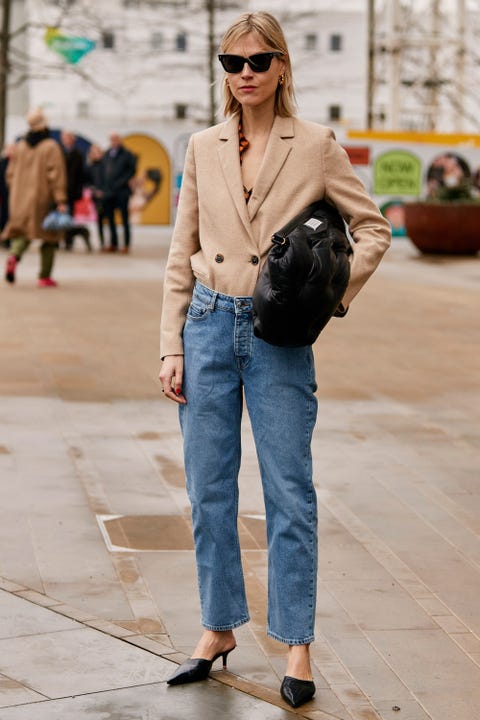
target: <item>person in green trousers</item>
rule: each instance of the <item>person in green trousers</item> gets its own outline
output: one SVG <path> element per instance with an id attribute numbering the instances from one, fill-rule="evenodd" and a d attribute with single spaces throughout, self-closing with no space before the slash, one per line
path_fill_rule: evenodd
<path id="1" fill-rule="evenodd" d="M 25 136 L 17 143 L 7 169 L 7 182 L 9 186 L 9 221 L 2 236 L 10 241 L 10 253 L 7 259 L 5 270 L 5 280 L 10 283 L 15 283 L 17 265 L 33 239 L 41 239 L 41 263 L 38 283 L 39 287 L 55 287 L 57 282 L 51 277 L 59 234 L 42 229 L 42 221 L 53 208 L 63 212 L 67 211 L 67 197 L 65 161 L 60 146 L 50 136 L 46 119 L 41 109 L 34 109 L 27 116 L 29 129 Z"/>

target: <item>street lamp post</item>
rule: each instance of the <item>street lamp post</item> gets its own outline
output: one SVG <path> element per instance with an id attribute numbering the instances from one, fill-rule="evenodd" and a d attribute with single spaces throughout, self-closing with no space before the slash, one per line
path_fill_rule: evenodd
<path id="1" fill-rule="evenodd" d="M 368 0 L 368 10 L 367 14 L 368 20 L 368 68 L 367 91 L 367 129 L 371 130 L 374 126 L 374 110 L 375 74 L 375 55 L 376 51 L 375 44 L 375 4 L 374 0 Z"/>
<path id="2" fill-rule="evenodd" d="M 0 147 L 3 147 L 5 140 L 5 130 L 7 110 L 7 86 L 9 59 L 10 20 L 11 0 L 2 0 L 2 20 L 0 40 Z"/>

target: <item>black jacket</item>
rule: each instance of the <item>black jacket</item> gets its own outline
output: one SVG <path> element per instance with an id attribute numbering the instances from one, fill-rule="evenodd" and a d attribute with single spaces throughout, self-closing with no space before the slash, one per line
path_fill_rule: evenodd
<path id="1" fill-rule="evenodd" d="M 111 149 L 106 151 L 102 160 L 104 168 L 104 188 L 106 197 L 112 197 L 124 193 L 130 194 L 131 190 L 129 184 L 130 179 L 135 175 L 137 157 L 124 147 L 120 146 L 113 154 Z"/>
<path id="2" fill-rule="evenodd" d="M 295 347 L 312 344 L 338 308 L 348 284 L 350 273 L 348 255 L 352 250 L 346 235 L 344 222 L 337 210 L 325 201 L 319 201 L 309 206 L 272 237 L 273 246 L 261 272 L 253 295 L 254 331 L 256 336 L 274 345 Z"/>
<path id="3" fill-rule="evenodd" d="M 105 187 L 105 166 L 102 158 L 88 163 L 85 169 L 85 184 L 90 187 L 95 196 L 95 191 L 103 191 Z"/>
<path id="4" fill-rule="evenodd" d="M 67 149 L 62 146 L 66 163 L 67 181 L 67 187 L 68 203 L 70 204 L 82 198 L 84 182 L 84 163 L 83 156 L 80 150 L 74 147 L 70 150 Z"/>

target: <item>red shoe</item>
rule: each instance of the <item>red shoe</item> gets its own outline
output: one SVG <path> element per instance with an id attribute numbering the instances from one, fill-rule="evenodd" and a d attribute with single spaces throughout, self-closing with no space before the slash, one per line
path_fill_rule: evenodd
<path id="1" fill-rule="evenodd" d="M 16 256 L 10 255 L 7 259 L 5 271 L 5 280 L 10 283 L 15 283 L 15 272 L 16 268 L 17 260 Z"/>
<path id="2" fill-rule="evenodd" d="M 37 282 L 38 287 L 57 287 L 57 282 L 51 278 L 40 278 Z"/>

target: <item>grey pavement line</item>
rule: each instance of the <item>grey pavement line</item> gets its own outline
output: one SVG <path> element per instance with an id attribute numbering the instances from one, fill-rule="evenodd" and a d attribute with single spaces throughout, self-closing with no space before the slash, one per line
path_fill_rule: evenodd
<path id="1" fill-rule="evenodd" d="M 409 484 L 430 501 L 441 508 L 477 541 L 478 539 L 477 525 L 473 517 L 440 489 L 431 483 L 417 467 L 411 467 L 409 471 Z M 443 532 L 423 513 L 408 502 L 408 508 L 446 542 L 450 544 L 476 570 L 480 570 L 480 562 L 470 555 L 469 551 L 464 549 L 461 543 L 452 539 L 447 533 Z M 382 477 L 378 477 L 377 481 L 389 492 L 393 493 L 404 505 L 406 501 L 400 492 L 390 484 L 384 481 Z M 428 424 L 438 430 L 442 430 L 441 424 L 433 425 L 429 420 L 427 415 L 421 419 L 423 425 Z M 394 440 L 396 438 L 390 429 L 385 434 Z"/>
<path id="2" fill-rule="evenodd" d="M 0 589 L 34 604 L 75 621 L 92 629 L 127 643 L 170 662 L 181 664 L 188 656 L 169 648 L 165 651 L 166 646 L 148 634 L 143 635 L 132 632 L 113 622 L 92 617 L 81 611 L 56 599 L 8 579 L 0 576 Z M 211 675 L 212 679 L 240 692 L 245 693 L 265 702 L 309 720 L 346 720 L 346 719 L 323 710 L 294 710 L 282 700 L 279 693 L 271 689 L 235 674 L 220 670 Z M 351 715 L 352 720 L 378 720 L 377 714 L 368 718 Z M 50 698 L 46 699 L 38 702 L 48 702 Z"/>
<path id="3" fill-rule="evenodd" d="M 164 627 L 157 608 L 144 580 L 134 557 L 122 553 L 110 552 L 110 556 L 120 583 L 135 619 L 148 618 L 158 623 L 159 627 Z M 78 479 L 84 491 L 91 509 L 97 519 L 99 529 L 105 542 L 106 538 L 98 518 L 104 516 L 113 515 L 105 492 L 95 470 L 81 451 L 81 439 L 69 432 L 63 434 Z M 128 583 L 124 578 L 129 578 Z M 106 543 L 107 549 L 110 549 Z"/>
<path id="4" fill-rule="evenodd" d="M 410 568 L 343 503 L 327 490 L 319 490 L 317 494 L 320 501 L 368 551 L 410 595 L 424 610 L 434 623 L 439 626 L 474 664 L 480 666 L 480 655 L 470 652 L 469 647 L 478 645 L 480 639 Z"/>

